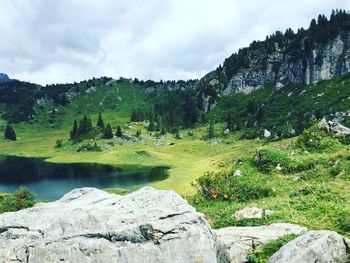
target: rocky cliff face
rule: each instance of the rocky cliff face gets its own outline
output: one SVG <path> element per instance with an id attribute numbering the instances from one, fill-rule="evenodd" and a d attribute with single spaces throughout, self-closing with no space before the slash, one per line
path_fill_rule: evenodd
<path id="1" fill-rule="evenodd" d="M 233 75 L 224 91 L 224 95 L 233 92 L 242 92 L 247 94 L 251 92 L 262 88 L 268 85 L 272 85 L 277 88 L 281 88 L 289 84 L 313 84 L 323 80 L 327 80 L 344 74 L 350 72 L 350 32 L 343 32 L 334 39 L 325 44 L 317 44 L 302 57 L 296 59 L 289 50 L 277 48 L 274 52 L 266 57 L 262 54 L 254 52 L 248 52 L 249 64 L 247 68 L 243 68 Z M 300 41 L 301 49 L 306 49 L 305 42 L 308 40 L 306 36 Z M 261 63 L 264 56 L 265 63 Z"/>

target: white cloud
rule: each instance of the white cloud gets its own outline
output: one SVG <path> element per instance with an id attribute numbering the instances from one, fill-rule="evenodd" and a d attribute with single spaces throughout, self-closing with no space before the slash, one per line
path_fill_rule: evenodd
<path id="1" fill-rule="evenodd" d="M 179 79 L 198 78 L 213 69 L 232 53 L 256 39 L 261 39 L 277 30 L 283 31 L 289 27 L 296 29 L 300 27 L 308 27 L 310 20 L 320 14 L 329 15 L 332 9 L 340 8 L 350 10 L 350 2 L 342 0 L 297 0 L 291 1 L 269 0 L 248 0 L 244 1 L 232 0 L 137 0 L 130 1 L 116 0 L 63 0 L 57 1 L 35 0 L 2 0 L 0 12 L 0 72 L 8 73 L 12 77 L 39 83 L 70 82 L 105 75 L 114 77 L 118 76 L 159 79 Z"/>

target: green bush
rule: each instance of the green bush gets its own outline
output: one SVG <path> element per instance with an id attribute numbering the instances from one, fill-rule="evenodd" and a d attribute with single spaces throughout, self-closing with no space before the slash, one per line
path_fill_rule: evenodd
<path id="1" fill-rule="evenodd" d="M 61 148 L 63 145 L 63 140 L 62 139 L 58 139 L 57 141 L 56 139 L 55 148 Z"/>
<path id="2" fill-rule="evenodd" d="M 339 141 L 343 144 L 346 145 L 350 145 L 350 135 L 346 135 L 346 136 L 339 137 Z"/>
<path id="3" fill-rule="evenodd" d="M 8 212 L 17 211 L 25 208 L 32 207 L 35 203 L 35 194 L 25 187 L 19 187 L 14 193 L 5 197 L 1 203 L 1 212 Z"/>
<path id="4" fill-rule="evenodd" d="M 198 179 L 197 180 L 195 185 L 200 194 L 206 198 L 212 199 L 225 200 L 233 200 L 241 202 L 258 199 L 270 196 L 274 194 L 273 188 L 268 187 L 268 183 L 266 179 L 260 176 L 253 178 L 249 176 L 239 177 L 230 175 L 223 172 L 215 174 L 207 173 L 203 176 Z"/>
<path id="5" fill-rule="evenodd" d="M 81 145 L 77 150 L 79 152 L 101 152 L 102 150 L 100 146 L 98 146 L 96 142 L 93 145 L 88 143 L 86 144 Z"/>
<path id="6" fill-rule="evenodd" d="M 340 141 L 336 138 L 330 133 L 328 133 L 322 130 L 317 127 L 317 124 L 314 124 L 314 125 L 307 129 L 303 131 L 301 135 L 298 138 L 297 143 L 297 147 L 304 150 L 315 152 L 332 151 L 340 149 L 342 147 Z"/>
<path id="7" fill-rule="evenodd" d="M 289 168 L 290 161 L 287 153 L 275 149 L 266 148 L 258 150 L 258 151 L 254 160 L 254 163 L 262 173 L 271 173 L 279 164 L 281 167 L 283 172 L 288 172 Z"/>

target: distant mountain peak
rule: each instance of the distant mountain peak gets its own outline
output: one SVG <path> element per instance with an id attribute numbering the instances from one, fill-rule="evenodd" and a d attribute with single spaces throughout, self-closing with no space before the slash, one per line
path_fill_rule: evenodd
<path id="1" fill-rule="evenodd" d="M 2 83 L 9 82 L 11 80 L 8 76 L 8 75 L 4 73 L 0 73 L 0 85 Z"/>

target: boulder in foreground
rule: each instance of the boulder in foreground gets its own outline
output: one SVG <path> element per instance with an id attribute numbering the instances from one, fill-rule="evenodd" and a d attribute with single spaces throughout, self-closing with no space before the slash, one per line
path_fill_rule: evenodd
<path id="1" fill-rule="evenodd" d="M 217 239 L 218 258 L 218 262 L 242 263 L 247 261 L 246 257 L 250 251 L 259 246 L 273 241 L 288 234 L 300 234 L 306 231 L 306 228 L 294 224 L 280 223 L 275 223 L 270 225 L 250 227 L 228 227 L 219 229 L 213 231 Z"/>
<path id="2" fill-rule="evenodd" d="M 350 258 L 348 256 L 349 245 L 348 241 L 334 231 L 320 230 L 322 231 L 310 231 L 286 244 L 269 259 L 268 263 L 307 263 L 311 262 L 324 263 L 340 263 L 349 262 Z"/>
<path id="3" fill-rule="evenodd" d="M 0 256 L 1 262 L 52 263 L 72 262 L 76 263 L 97 262 L 101 263 L 122 262 L 216 262 L 215 240 L 209 225 L 202 215 L 177 194 L 172 191 L 162 191 L 147 187 L 125 196 L 114 195 L 92 188 L 84 188 L 73 190 L 58 201 L 38 204 L 32 208 L 12 213 L 0 214 Z"/>

